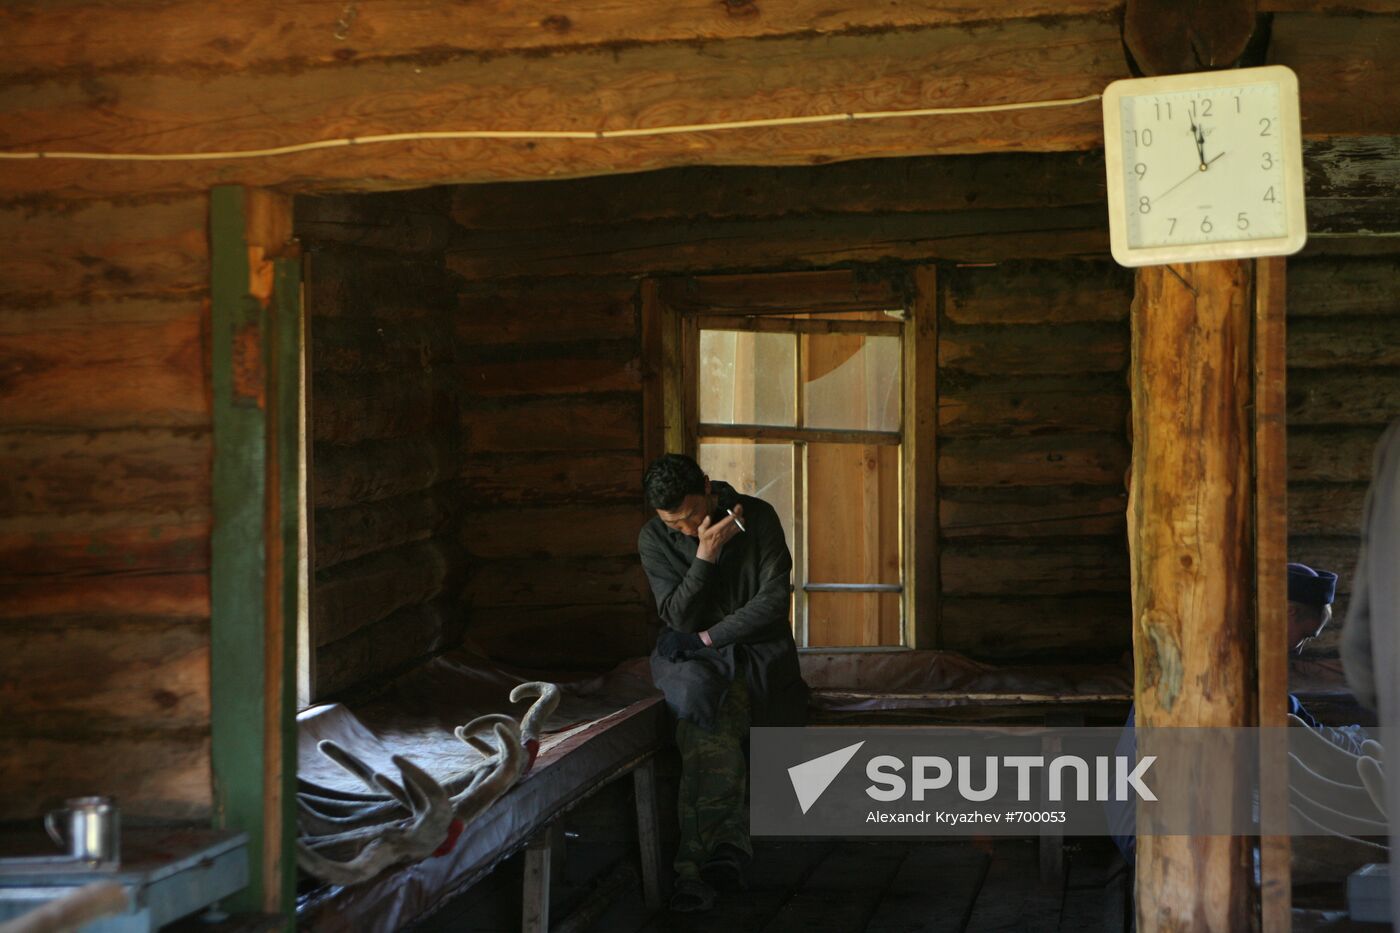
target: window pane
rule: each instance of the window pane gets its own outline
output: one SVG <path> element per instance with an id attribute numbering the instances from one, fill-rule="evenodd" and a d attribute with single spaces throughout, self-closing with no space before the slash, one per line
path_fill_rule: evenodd
<path id="1" fill-rule="evenodd" d="M 795 424 L 795 395 L 796 337 L 791 334 L 702 330 L 699 339 L 699 419 L 703 423 L 791 426 Z"/>
<path id="2" fill-rule="evenodd" d="M 815 592 L 807 594 L 808 642 L 809 647 L 893 646 L 902 644 L 900 633 L 901 595 L 896 593 L 849 593 Z"/>
<path id="3" fill-rule="evenodd" d="M 864 583 L 897 584 L 901 583 L 899 447 L 851 444 L 809 444 L 807 450 L 807 581 L 814 583 Z"/>
<path id="4" fill-rule="evenodd" d="M 740 493 L 762 499 L 777 510 L 790 551 L 793 547 L 794 486 L 793 481 L 793 445 L 789 443 L 755 443 L 728 440 L 721 442 L 700 442 L 698 460 L 701 467 L 712 480 L 721 480 L 730 484 Z"/>
<path id="5" fill-rule="evenodd" d="M 804 423 L 809 427 L 860 430 L 896 431 L 900 429 L 901 377 L 901 341 L 897 336 L 833 335 L 803 335 L 805 394 Z"/>

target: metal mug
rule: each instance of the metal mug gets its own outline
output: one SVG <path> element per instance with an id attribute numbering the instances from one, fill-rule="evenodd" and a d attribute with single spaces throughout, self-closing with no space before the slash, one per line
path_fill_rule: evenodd
<path id="1" fill-rule="evenodd" d="M 45 815 L 44 822 L 47 832 L 60 847 L 65 848 L 71 857 L 78 860 L 115 864 L 119 859 L 119 811 L 113 798 L 101 796 L 91 796 L 67 799 L 64 808 L 52 811 Z M 61 827 L 65 822 L 67 830 L 66 840 Z"/>

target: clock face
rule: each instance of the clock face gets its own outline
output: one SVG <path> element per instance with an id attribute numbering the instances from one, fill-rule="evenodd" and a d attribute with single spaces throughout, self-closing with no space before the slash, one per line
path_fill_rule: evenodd
<path id="1" fill-rule="evenodd" d="M 1302 150 L 1296 74 L 1282 65 L 1254 68 L 1120 80 L 1108 85 L 1103 96 L 1105 158 L 1111 246 L 1114 259 L 1127 266 L 1291 254 L 1306 243 L 1303 189 Z"/>
<path id="2" fill-rule="evenodd" d="M 1278 238 L 1287 234 L 1284 144 L 1279 89 L 1274 83 L 1123 97 L 1120 101 L 1127 241 L 1131 248 Z"/>

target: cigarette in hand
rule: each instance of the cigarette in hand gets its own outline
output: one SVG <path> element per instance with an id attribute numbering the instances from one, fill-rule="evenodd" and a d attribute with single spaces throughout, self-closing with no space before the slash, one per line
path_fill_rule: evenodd
<path id="1" fill-rule="evenodd" d="M 746 531 L 745 527 L 738 517 L 734 513 L 732 509 L 726 509 L 728 515 L 733 518 L 735 523 L 740 531 Z"/>

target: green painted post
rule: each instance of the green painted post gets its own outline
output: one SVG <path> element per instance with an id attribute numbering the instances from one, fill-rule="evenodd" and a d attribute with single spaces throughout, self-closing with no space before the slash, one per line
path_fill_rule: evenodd
<path id="1" fill-rule="evenodd" d="M 237 373 L 259 368 L 266 355 L 266 332 L 261 305 L 249 293 L 249 267 L 246 240 L 245 191 L 239 187 L 217 187 L 211 193 L 212 363 L 214 464 L 211 590 L 211 740 L 216 825 L 249 833 L 249 886 L 228 905 L 238 911 L 260 910 L 263 902 L 262 865 L 264 822 L 265 625 L 264 594 L 265 575 L 264 518 L 266 503 L 266 407 L 262 397 Z"/>
<path id="2" fill-rule="evenodd" d="M 300 269 L 297 260 L 275 259 L 272 302 L 267 308 L 251 291 L 247 228 L 248 196 L 243 188 L 226 186 L 211 191 L 212 367 L 214 458 L 211 593 L 211 749 L 216 825 L 248 832 L 249 885 L 226 905 L 232 910 L 262 912 L 265 901 L 264 862 L 267 807 L 267 704 L 269 675 L 280 679 L 279 712 L 282 757 L 280 902 L 289 917 L 295 902 L 295 688 L 298 549 L 300 514 L 298 499 L 300 344 Z M 266 534 L 279 534 L 283 545 L 281 609 L 285 620 L 281 671 L 267 671 Z M 268 529 L 269 494 L 279 494 L 278 529 Z M 277 487 L 269 490 L 269 441 L 275 445 Z"/>

